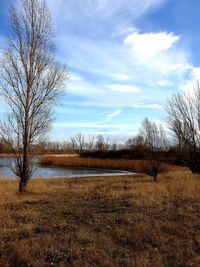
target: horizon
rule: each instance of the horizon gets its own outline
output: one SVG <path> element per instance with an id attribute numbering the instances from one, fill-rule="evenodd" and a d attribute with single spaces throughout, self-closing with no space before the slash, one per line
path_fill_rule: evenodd
<path id="1" fill-rule="evenodd" d="M 66 64 L 70 72 L 71 78 L 66 85 L 66 94 L 55 109 L 55 119 L 52 130 L 49 134 L 51 141 L 63 141 L 80 132 L 84 135 L 101 135 L 106 136 L 115 141 L 124 141 L 137 133 L 144 116 L 155 122 L 161 122 L 165 117 L 164 106 L 172 94 L 191 88 L 194 81 L 200 77 L 199 59 L 198 55 L 200 40 L 197 29 L 197 14 L 200 2 L 184 0 L 180 2 L 169 0 L 146 0 L 136 1 L 120 0 L 116 1 L 108 0 L 85 1 L 84 5 L 82 1 L 61 0 L 56 3 L 52 0 L 47 0 L 47 4 L 53 18 L 56 36 L 55 40 L 57 48 L 56 55 L 62 62 Z M 1 2 L 0 19 L 0 49 L 4 44 L 4 39 L 9 31 L 7 25 L 9 6 L 18 2 L 13 0 Z M 0 113 L 2 114 L 6 111 L 5 104 L 1 103 Z"/>

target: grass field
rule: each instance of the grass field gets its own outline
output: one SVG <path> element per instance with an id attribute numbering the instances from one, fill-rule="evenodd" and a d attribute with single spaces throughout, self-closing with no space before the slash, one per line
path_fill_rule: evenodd
<path id="1" fill-rule="evenodd" d="M 30 266 L 38 267 L 45 266 L 95 266 L 116 267 L 135 266 L 139 267 L 182 266 L 200 266 L 200 180 L 185 169 L 178 168 L 161 175 L 158 183 L 153 183 L 149 177 L 141 175 L 126 177 L 71 179 L 32 180 L 29 184 L 29 192 L 21 195 L 17 194 L 17 182 L 11 181 L 0 181 L 0 267 L 15 266 L 19 267 Z"/>

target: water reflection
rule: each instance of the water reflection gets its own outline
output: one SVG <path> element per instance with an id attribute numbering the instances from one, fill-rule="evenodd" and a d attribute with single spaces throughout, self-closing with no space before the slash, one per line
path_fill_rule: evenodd
<path id="1" fill-rule="evenodd" d="M 41 166 L 37 165 L 37 160 L 35 160 L 37 166 L 34 171 L 33 176 L 33 178 L 43 177 L 44 178 L 70 178 L 77 177 L 98 176 L 103 176 L 124 175 L 130 175 L 134 173 L 119 171 L 112 170 L 98 169 L 77 168 L 63 168 L 57 167 Z M 15 179 L 15 175 L 9 167 L 8 164 L 14 160 L 11 158 L 0 158 L 0 176 L 4 177 L 2 176 L 10 177 L 10 179 Z"/>

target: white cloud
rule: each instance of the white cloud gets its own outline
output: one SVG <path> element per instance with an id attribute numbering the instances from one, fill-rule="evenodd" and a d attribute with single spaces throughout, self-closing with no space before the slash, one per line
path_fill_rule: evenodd
<path id="1" fill-rule="evenodd" d="M 134 27 L 130 25 L 126 27 L 121 28 L 123 29 L 118 29 L 117 27 L 116 31 L 112 34 L 113 39 L 114 38 L 122 36 L 126 36 L 131 33 L 136 32 L 140 31 L 139 30 L 139 28 Z"/>
<path id="2" fill-rule="evenodd" d="M 197 85 L 196 83 L 200 81 L 200 67 L 192 67 L 191 65 L 191 71 L 189 73 L 189 78 L 187 80 L 183 80 L 181 85 L 180 86 L 181 91 L 183 91 L 190 94 L 191 95 L 195 94 L 194 93 L 194 91 Z"/>
<path id="3" fill-rule="evenodd" d="M 96 86 L 93 86 L 90 81 L 88 81 L 82 77 L 73 73 L 71 76 L 72 77 L 70 81 L 69 81 L 66 86 L 68 88 L 66 89 L 67 93 L 70 93 L 79 96 L 87 96 L 94 95 L 97 97 L 102 94 L 102 90 Z"/>
<path id="4" fill-rule="evenodd" d="M 69 128 L 95 128 L 99 129 L 100 128 L 104 128 L 122 129 L 130 128 L 130 124 L 119 124 L 121 123 L 111 124 L 99 123 L 99 124 L 92 122 L 81 122 L 75 123 L 62 122 L 58 122 L 53 124 L 53 125 L 56 129 L 56 127 Z"/>
<path id="5" fill-rule="evenodd" d="M 200 80 L 200 67 L 193 67 L 193 68 L 191 72 L 191 78 L 194 80 Z"/>
<path id="6" fill-rule="evenodd" d="M 169 49 L 178 41 L 180 37 L 175 35 L 172 33 L 161 32 L 157 33 L 149 32 L 151 33 L 142 33 L 134 32 L 126 37 L 124 41 L 124 44 L 130 46 L 131 49 L 135 56 L 140 60 L 148 60 Z"/>
<path id="7" fill-rule="evenodd" d="M 111 90 L 116 92 L 129 93 L 137 93 L 141 91 L 138 87 L 130 85 L 124 84 L 109 84 L 111 85 L 106 85 L 105 87 Z"/>
<path id="8" fill-rule="evenodd" d="M 107 121 L 110 121 L 115 117 L 121 114 L 122 112 L 122 110 L 120 109 L 118 110 L 117 110 L 113 112 L 109 113 L 106 115 L 107 119 Z"/>
<path id="9" fill-rule="evenodd" d="M 78 0 L 57 0 L 56 2 L 53 0 L 48 0 L 48 4 L 53 14 L 56 18 L 58 23 L 62 20 L 75 23 L 78 24 L 83 20 L 90 20 L 96 18 L 92 21 L 95 27 L 96 21 L 100 21 L 103 23 L 107 23 L 109 20 L 109 24 L 116 25 L 116 21 L 121 22 L 117 25 L 123 24 L 127 24 L 130 28 L 130 21 L 132 21 L 146 13 L 158 7 L 167 0 L 131 0 L 86 0 L 82 1 Z M 92 24 L 88 26 L 92 26 Z"/>
<path id="10" fill-rule="evenodd" d="M 163 110 L 163 105 L 162 105 L 155 103 L 143 104 L 145 103 L 137 103 L 132 106 L 133 108 L 144 109 L 161 110 Z"/>
<path id="11" fill-rule="evenodd" d="M 131 80 L 131 77 L 129 75 L 122 73 L 112 73 L 109 75 L 111 79 L 118 81 L 126 81 Z"/>
<path id="12" fill-rule="evenodd" d="M 70 81 L 83 81 L 84 79 L 84 78 L 77 74 L 73 72 L 71 74 Z"/>
<path id="13" fill-rule="evenodd" d="M 155 82 L 157 83 L 156 84 L 161 87 L 172 86 L 172 82 L 168 80 L 159 80 Z"/>

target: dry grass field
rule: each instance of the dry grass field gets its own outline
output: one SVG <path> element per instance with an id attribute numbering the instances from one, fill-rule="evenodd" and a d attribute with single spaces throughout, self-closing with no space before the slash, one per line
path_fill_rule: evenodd
<path id="1" fill-rule="evenodd" d="M 125 177 L 106 177 L 74 179 L 65 179 L 33 180 L 29 182 L 28 193 L 18 195 L 17 190 L 17 181 L 0 181 L 0 266 L 4 267 L 11 266 L 19 267 L 32 266 L 36 267 L 47 266 L 75 266 L 79 267 L 90 266 L 120 267 L 127 266 L 133 267 L 190 266 L 200 266 L 200 180 L 185 169 L 172 168 L 168 173 L 160 175 L 158 183 L 151 182 L 151 178 L 144 175 Z"/>

